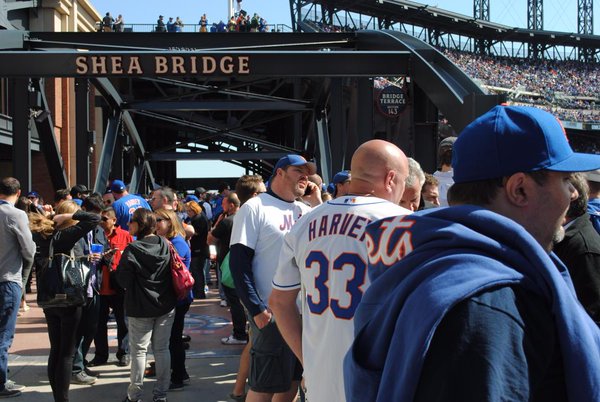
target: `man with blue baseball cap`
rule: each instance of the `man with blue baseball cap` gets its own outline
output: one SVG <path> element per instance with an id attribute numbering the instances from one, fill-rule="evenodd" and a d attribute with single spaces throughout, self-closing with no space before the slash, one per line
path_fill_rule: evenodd
<path id="1" fill-rule="evenodd" d="M 282 402 L 295 400 L 298 385 L 302 372 L 301 365 L 280 334 L 271 311 L 268 306 L 268 300 L 272 290 L 272 282 L 277 266 L 280 251 L 283 247 L 284 237 L 300 217 L 311 210 L 304 202 L 297 201 L 305 194 L 308 185 L 312 190 L 309 196 L 304 197 L 304 201 L 310 202 L 313 206 L 321 203 L 320 187 L 308 180 L 309 176 L 316 173 L 316 165 L 299 155 L 287 155 L 278 160 L 275 166 L 266 192 L 250 199 L 244 203 L 237 213 L 233 225 L 230 243 L 230 268 L 238 295 L 247 311 L 251 329 L 251 358 L 248 400 L 261 401 L 277 400 Z"/>
<path id="2" fill-rule="evenodd" d="M 332 180 L 333 188 L 333 192 L 332 194 L 334 198 L 340 197 L 348 194 L 349 190 L 349 186 L 351 181 L 351 174 L 349 170 L 344 170 L 335 174 Z"/>
<path id="3" fill-rule="evenodd" d="M 110 185 L 110 189 L 115 201 L 112 206 L 115 212 L 117 220 L 117 224 L 121 229 L 128 230 L 131 217 L 136 209 L 141 208 L 151 209 L 151 208 L 147 201 L 143 198 L 134 194 L 129 194 L 125 183 L 119 179 L 114 179 Z"/>
<path id="4" fill-rule="evenodd" d="M 453 157 L 454 184 L 448 194 L 451 207 L 427 210 L 409 216 L 383 219 L 368 226 L 366 236 L 372 285 L 365 294 L 355 316 L 355 341 L 344 362 L 347 401 L 494 401 L 600 401 L 600 330 L 577 301 L 567 269 L 551 250 L 554 235 L 559 231 L 570 203 L 578 195 L 570 180 L 571 173 L 599 169 L 600 155 L 574 153 L 570 147 L 563 127 L 553 115 L 533 107 L 497 106 L 478 118 L 463 130 L 454 144 Z"/>

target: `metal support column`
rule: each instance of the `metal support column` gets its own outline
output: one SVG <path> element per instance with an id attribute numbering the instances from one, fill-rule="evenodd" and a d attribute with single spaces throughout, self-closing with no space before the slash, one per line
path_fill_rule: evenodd
<path id="1" fill-rule="evenodd" d="M 374 138 L 373 131 L 373 121 L 374 117 L 373 112 L 373 82 L 371 78 L 358 78 L 357 81 L 358 94 L 357 98 L 358 104 L 358 109 L 360 112 L 357 116 L 357 120 L 358 142 L 357 147 L 361 144 L 369 140 Z M 354 151 L 357 148 L 353 148 Z"/>
<path id="2" fill-rule="evenodd" d="M 41 101 L 42 113 L 45 113 L 45 117 L 39 116 L 34 119 L 37 131 L 39 135 L 41 149 L 44 155 L 54 189 L 68 188 L 68 181 L 64 166 L 64 162 L 60 153 L 59 147 L 54 134 L 54 127 L 53 118 L 49 111 L 49 105 L 45 94 L 44 81 L 41 80 L 36 83 L 41 96 Z"/>
<path id="3" fill-rule="evenodd" d="M 76 178 L 77 184 L 83 184 L 90 189 L 89 148 L 89 80 L 79 78 L 75 80 L 76 126 L 75 124 L 76 132 Z"/>
<path id="4" fill-rule="evenodd" d="M 94 191 L 102 194 L 106 188 L 108 181 L 114 154 L 120 123 L 121 114 L 119 113 L 110 117 L 109 117 L 104 138 L 102 150 L 94 186 Z"/>
<path id="5" fill-rule="evenodd" d="M 293 147 L 297 149 L 301 149 L 302 145 L 302 133 L 303 135 L 302 126 L 302 122 L 303 116 L 300 112 L 293 115 L 293 136 L 294 134 L 293 143 Z M 300 78 L 293 78 L 293 87 L 294 99 L 301 99 L 302 95 L 302 87 Z"/>
<path id="6" fill-rule="evenodd" d="M 593 35 L 593 0 L 578 0 L 578 33 L 585 35 Z M 594 61 L 594 50 L 587 47 L 579 47 L 579 61 L 588 63 Z"/>
<path id="7" fill-rule="evenodd" d="M 348 140 L 344 134 L 346 125 L 344 114 L 343 89 L 342 82 L 342 78 L 333 78 L 331 81 L 330 108 L 329 117 L 330 139 L 331 144 L 336 144 L 336 151 L 332 155 L 332 169 L 334 173 L 344 169 L 346 158 L 347 144 Z"/>
<path id="8" fill-rule="evenodd" d="M 530 30 L 543 30 L 543 0 L 528 0 L 527 2 L 528 6 L 527 10 L 528 24 L 527 28 Z M 544 49 L 542 45 L 536 42 L 537 43 L 529 43 L 529 57 L 535 60 L 543 58 L 543 53 Z"/>
<path id="9" fill-rule="evenodd" d="M 22 191 L 29 191 L 32 189 L 31 174 L 31 133 L 29 128 L 30 116 L 30 106 L 29 101 L 30 87 L 28 78 L 18 78 L 13 80 L 13 103 L 14 107 L 13 112 L 12 146 L 13 170 L 13 176 L 19 180 Z"/>

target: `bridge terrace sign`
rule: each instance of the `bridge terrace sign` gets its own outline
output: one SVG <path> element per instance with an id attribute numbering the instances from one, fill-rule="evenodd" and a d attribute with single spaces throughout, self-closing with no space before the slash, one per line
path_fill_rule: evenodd
<path id="1" fill-rule="evenodd" d="M 209 52 L 197 51 L 174 51 L 152 52 L 144 51 L 124 52 L 53 50 L 49 51 L 0 51 L 0 77 L 67 77 L 148 76 L 240 76 L 295 77 L 328 76 L 333 77 L 356 76 L 392 76 L 407 74 L 410 53 L 403 51 L 239 51 L 235 52 L 213 51 Z"/>

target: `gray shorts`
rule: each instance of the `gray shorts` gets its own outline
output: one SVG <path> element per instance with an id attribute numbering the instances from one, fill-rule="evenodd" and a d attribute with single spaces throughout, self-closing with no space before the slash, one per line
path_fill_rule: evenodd
<path id="1" fill-rule="evenodd" d="M 288 346 L 279 331 L 273 318 L 269 324 L 262 329 L 258 329 L 251 316 L 249 320 L 251 327 L 250 336 L 252 344 L 250 352 L 250 371 L 248 381 L 251 389 L 256 392 L 267 393 L 280 393 L 289 391 L 293 381 L 300 381 L 302 374 L 302 367 L 299 361 Z"/>

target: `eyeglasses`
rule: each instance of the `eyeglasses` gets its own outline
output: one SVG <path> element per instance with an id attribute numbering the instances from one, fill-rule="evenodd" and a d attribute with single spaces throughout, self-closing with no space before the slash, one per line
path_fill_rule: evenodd
<path id="1" fill-rule="evenodd" d="M 34 196 L 28 196 L 30 197 L 26 197 L 31 200 L 38 198 Z"/>

